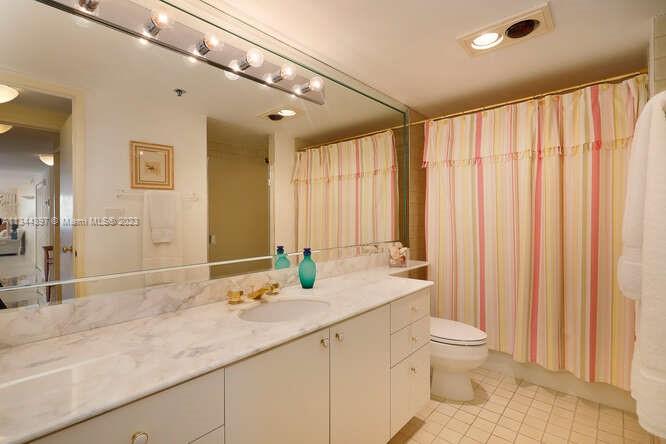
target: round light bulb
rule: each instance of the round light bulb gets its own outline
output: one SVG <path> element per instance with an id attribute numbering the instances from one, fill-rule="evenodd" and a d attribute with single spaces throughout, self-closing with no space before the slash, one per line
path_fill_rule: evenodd
<path id="1" fill-rule="evenodd" d="M 246 60 L 249 65 L 255 68 L 258 68 L 262 66 L 264 61 L 264 56 L 262 52 L 255 48 L 252 48 L 247 51 L 246 56 Z"/>
<path id="2" fill-rule="evenodd" d="M 294 93 L 297 95 L 301 95 L 302 92 L 301 87 L 300 85 L 295 85 L 293 88 Z"/>
<path id="3" fill-rule="evenodd" d="M 170 19 L 168 15 L 164 12 L 153 12 L 151 16 L 151 18 L 153 22 L 158 28 L 163 29 L 170 25 Z"/>
<path id="4" fill-rule="evenodd" d="M 273 84 L 273 75 L 271 74 L 265 74 L 263 78 L 266 83 L 269 84 Z"/>
<path id="5" fill-rule="evenodd" d="M 278 114 L 284 117 L 292 117 L 296 115 L 296 111 L 289 109 L 283 109 L 279 111 Z"/>
<path id="6" fill-rule="evenodd" d="M 222 49 L 221 43 L 217 37 L 217 36 L 214 35 L 210 35 L 204 38 L 205 45 L 209 48 L 207 49 L 213 50 Z"/>
<path id="7" fill-rule="evenodd" d="M 481 50 L 482 49 L 488 49 L 493 47 L 497 45 L 501 42 L 503 37 L 499 33 L 493 32 L 488 32 L 480 35 L 473 40 L 471 44 L 472 48 Z"/>
<path id="8" fill-rule="evenodd" d="M 19 91 L 13 88 L 6 85 L 1 85 L 0 83 L 0 103 L 6 103 L 11 101 L 15 99 L 19 95 Z"/>
<path id="9" fill-rule="evenodd" d="M 280 73 L 281 77 L 287 80 L 292 80 L 295 76 L 295 72 L 294 68 L 290 65 L 285 65 L 281 67 Z"/>
<path id="10" fill-rule="evenodd" d="M 309 86 L 312 91 L 314 91 L 318 92 L 322 90 L 324 86 L 324 82 L 322 78 L 317 76 L 311 79 L 309 83 Z"/>
<path id="11" fill-rule="evenodd" d="M 12 129 L 13 126 L 12 125 L 0 124 L 0 134 L 3 134 L 7 132 Z"/>

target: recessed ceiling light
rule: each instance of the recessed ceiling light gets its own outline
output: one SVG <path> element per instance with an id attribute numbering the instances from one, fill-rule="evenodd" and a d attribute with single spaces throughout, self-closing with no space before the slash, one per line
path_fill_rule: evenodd
<path id="1" fill-rule="evenodd" d="M 12 125 L 0 124 L 0 134 L 3 134 L 7 132 L 12 129 L 13 126 Z"/>
<path id="2" fill-rule="evenodd" d="M 19 95 L 19 91 L 6 85 L 1 85 L 0 83 L 0 103 L 6 103 L 11 101 L 15 99 Z"/>
<path id="3" fill-rule="evenodd" d="M 296 111 L 295 111 L 291 109 L 282 109 L 280 110 L 279 110 L 278 114 L 284 117 L 292 117 L 296 115 Z"/>
<path id="4" fill-rule="evenodd" d="M 472 48 L 479 50 L 488 49 L 493 47 L 501 43 L 503 36 L 496 32 L 488 32 L 480 35 L 473 40 L 471 44 Z"/>

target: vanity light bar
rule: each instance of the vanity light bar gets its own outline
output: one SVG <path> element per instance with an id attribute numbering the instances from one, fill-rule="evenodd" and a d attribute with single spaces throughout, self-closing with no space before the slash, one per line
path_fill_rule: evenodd
<path id="1" fill-rule="evenodd" d="M 234 80 L 242 77 L 291 95 L 298 91 L 299 98 L 320 105 L 324 105 L 323 80 L 317 76 L 309 80 L 296 75 L 294 68 L 289 65 L 280 66 L 265 61 L 263 52 L 256 48 L 251 48 L 247 51 L 222 43 L 216 35 L 206 35 L 175 20 L 162 10 L 150 10 L 132 0 L 34 0 L 37 2 L 86 19 L 135 37 L 144 45 L 151 43 L 182 55 L 192 62 L 198 61 L 223 70 L 227 79 Z M 262 67 L 264 72 L 258 72 Z"/>

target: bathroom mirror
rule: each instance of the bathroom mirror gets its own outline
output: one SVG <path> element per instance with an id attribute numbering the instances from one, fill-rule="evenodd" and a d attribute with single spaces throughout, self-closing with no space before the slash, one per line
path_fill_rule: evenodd
<path id="1" fill-rule="evenodd" d="M 404 111 L 355 90 L 160 1 L 0 0 L 0 175 L 0 308 L 57 302 L 91 292 L 90 287 L 34 285 L 82 278 L 207 263 L 223 264 L 198 270 L 198 279 L 269 269 L 278 244 L 293 253 L 303 248 L 326 249 L 406 239 L 407 146 Z M 123 279 L 115 280 L 113 290 L 123 290 Z M 29 291 L 6 291 L 28 285 Z M 260 260 L 227 263 L 252 257 Z"/>

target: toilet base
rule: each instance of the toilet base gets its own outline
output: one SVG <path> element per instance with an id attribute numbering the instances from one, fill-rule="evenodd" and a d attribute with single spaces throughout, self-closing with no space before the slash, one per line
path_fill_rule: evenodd
<path id="1" fill-rule="evenodd" d="M 443 371 L 433 366 L 432 372 L 431 393 L 437 397 L 458 401 L 470 401 L 474 399 L 474 392 L 468 372 L 449 372 Z"/>

